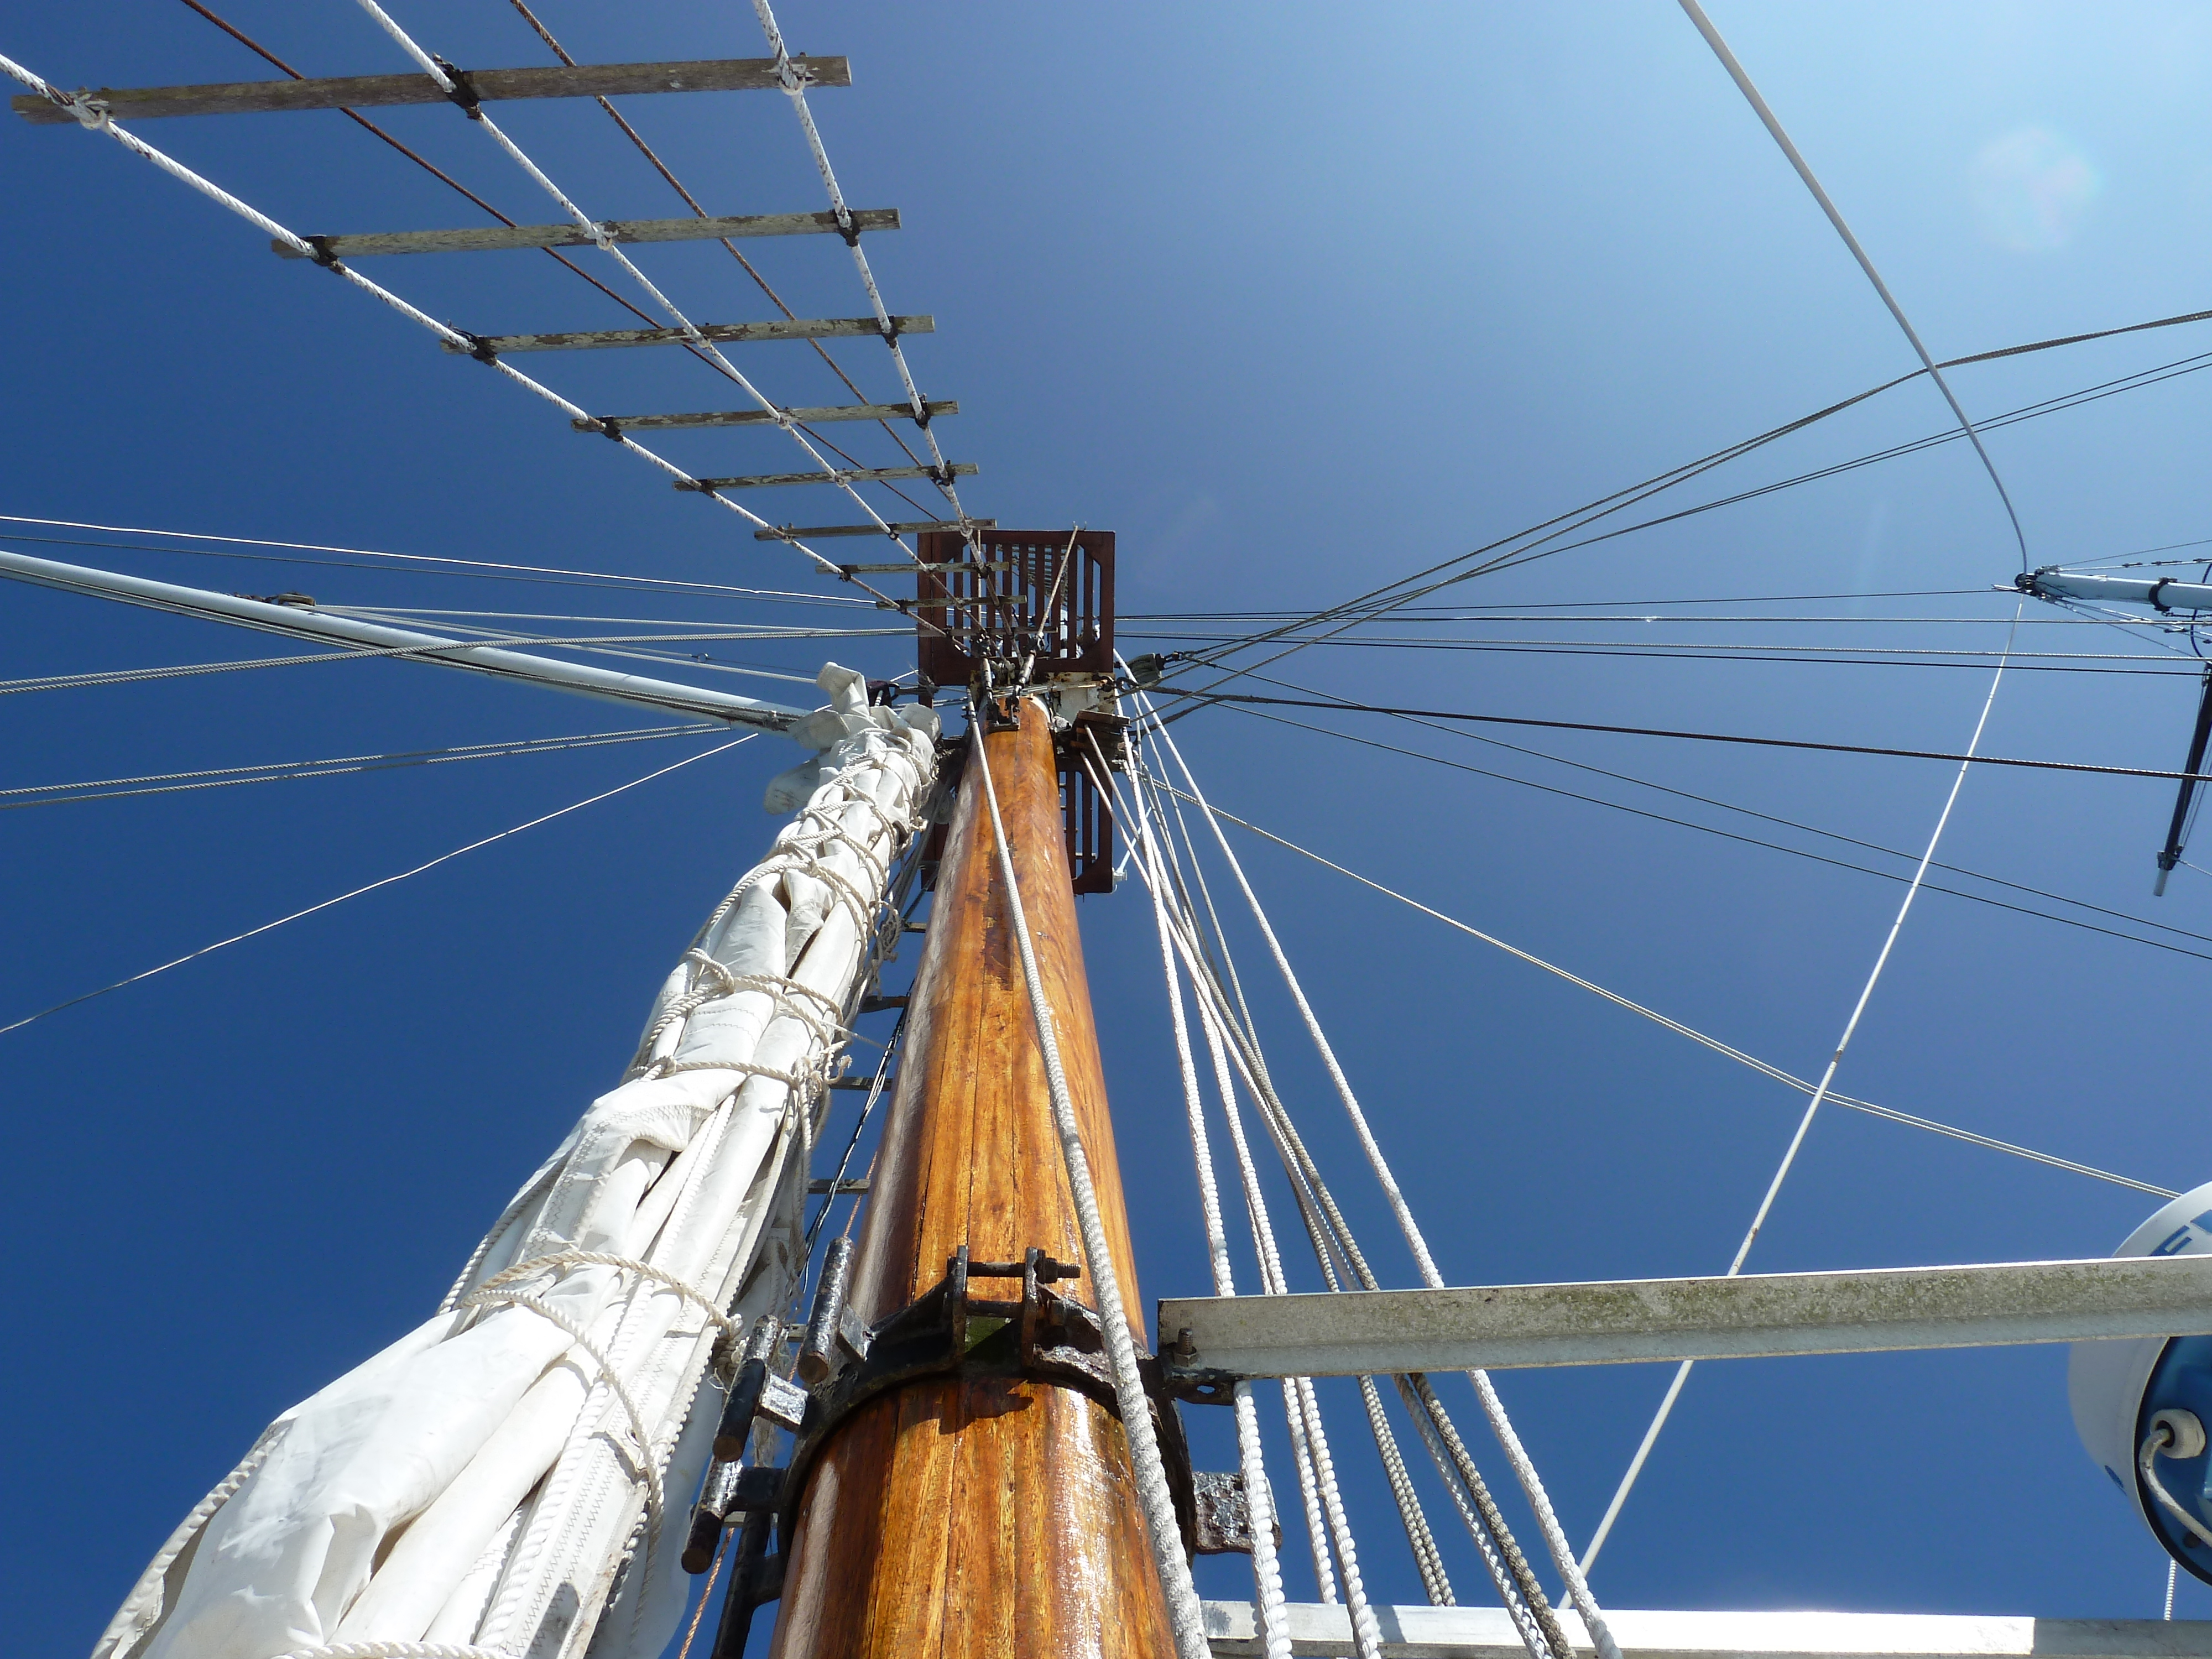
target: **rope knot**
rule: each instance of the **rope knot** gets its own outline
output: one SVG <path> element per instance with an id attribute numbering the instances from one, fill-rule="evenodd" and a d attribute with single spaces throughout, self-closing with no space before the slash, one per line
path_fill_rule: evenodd
<path id="1" fill-rule="evenodd" d="M 88 131 L 107 131 L 112 125 L 112 108 L 106 100 L 92 97 L 87 91 L 81 90 L 76 95 L 58 94 L 58 101 Z"/>

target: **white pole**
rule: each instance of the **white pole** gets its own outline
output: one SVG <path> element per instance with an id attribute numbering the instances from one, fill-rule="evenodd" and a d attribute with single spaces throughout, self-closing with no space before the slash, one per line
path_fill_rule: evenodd
<path id="1" fill-rule="evenodd" d="M 706 720 L 787 731 L 807 712 L 731 694 L 331 615 L 304 605 L 276 604 L 0 551 L 0 577 L 316 641 L 359 647 L 364 655 L 387 655 L 434 663 Z"/>

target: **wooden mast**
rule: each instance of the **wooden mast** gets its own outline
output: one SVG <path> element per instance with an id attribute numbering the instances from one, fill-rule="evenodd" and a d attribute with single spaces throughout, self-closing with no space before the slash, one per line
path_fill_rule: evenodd
<path id="1" fill-rule="evenodd" d="M 1174 1650 L 1119 1419 L 1092 1395 L 1039 1377 L 932 1376 L 910 1382 L 861 1405 L 837 1427 L 808 1474 L 786 1572 L 772 1659 L 940 1659 L 1078 1655 L 1105 1659 L 1166 1659 Z M 911 996 L 905 1049 L 853 1270 L 848 1304 L 863 1321 L 879 1322 L 937 1285 L 960 1246 L 975 1261 L 1018 1261 L 1032 1246 L 1069 1263 L 1083 1255 L 979 774 L 971 754 L 947 840 L 923 957 Z M 1018 725 L 983 740 L 1127 1307 L 1140 1306 L 1075 913 L 1053 741 L 1042 705 L 1024 699 Z M 1096 1307 L 1086 1277 L 1061 1286 L 1069 1298 Z M 981 1296 L 1018 1294 L 978 1285 Z"/>

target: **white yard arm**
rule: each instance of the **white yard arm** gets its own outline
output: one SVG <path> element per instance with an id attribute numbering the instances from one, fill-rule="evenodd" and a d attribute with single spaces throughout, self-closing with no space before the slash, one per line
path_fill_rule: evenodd
<path id="1" fill-rule="evenodd" d="M 311 605 L 275 603 L 0 551 L 0 577 L 356 650 L 363 657 L 387 656 L 428 662 L 698 719 L 786 732 L 807 717 L 805 712 L 727 693 L 470 642 L 320 611 Z"/>
<path id="2" fill-rule="evenodd" d="M 554 1659 L 659 1653 L 685 1602 L 675 1528 L 705 1463 L 720 1395 L 701 1386 L 732 1308 L 741 1321 L 787 1300 L 798 1261 L 794 1220 L 825 1081 L 844 1038 L 838 1022 L 861 988 L 888 872 L 934 779 L 934 715 L 866 706 L 861 677 L 831 665 L 820 677 L 832 706 L 800 719 L 794 734 L 826 751 L 770 787 L 772 805 L 807 787 L 805 809 L 714 915 L 661 993 L 626 1081 L 597 1101 L 500 1218 L 431 1320 L 284 1415 L 157 1557 L 95 1649 L 95 1659 L 266 1659 L 345 1644 L 441 1643 Z"/>

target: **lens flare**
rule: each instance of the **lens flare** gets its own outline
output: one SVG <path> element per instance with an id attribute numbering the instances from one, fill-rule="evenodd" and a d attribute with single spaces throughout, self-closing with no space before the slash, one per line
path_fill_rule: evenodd
<path id="1" fill-rule="evenodd" d="M 2069 140 L 2048 128 L 2030 125 L 2001 136 L 1982 148 L 1970 169 L 1975 210 L 1984 236 L 1997 246 L 2018 252 L 2047 252 L 2062 246 L 2073 237 L 2103 183 L 2095 167 Z"/>

